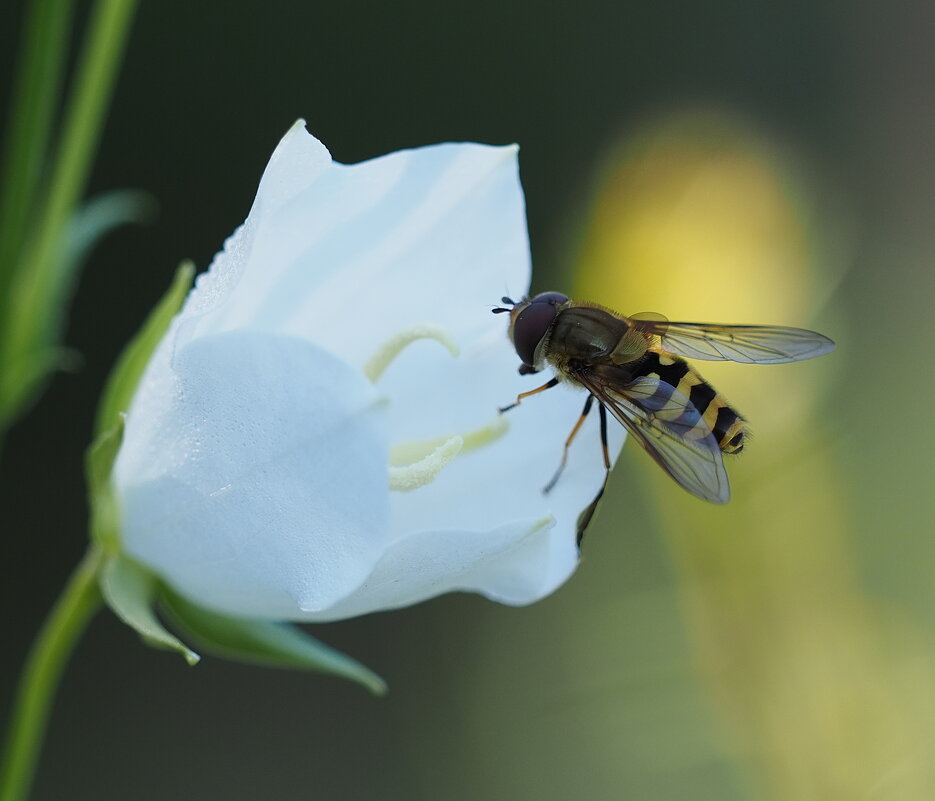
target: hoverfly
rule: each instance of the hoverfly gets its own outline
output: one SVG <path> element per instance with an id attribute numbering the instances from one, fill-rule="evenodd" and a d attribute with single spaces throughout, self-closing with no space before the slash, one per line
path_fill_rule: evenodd
<path id="1" fill-rule="evenodd" d="M 556 374 L 542 386 L 519 394 L 514 403 L 500 409 L 502 414 L 523 401 L 564 381 L 589 391 L 582 413 L 566 440 L 559 468 L 543 491 L 548 492 L 555 485 L 567 461 L 568 449 L 597 400 L 606 477 L 596 497 L 577 519 L 577 535 L 579 544 L 607 485 L 611 466 L 607 442 L 607 410 L 617 419 L 665 472 L 686 490 L 704 500 L 720 504 L 728 502 L 731 490 L 721 454 L 742 452 L 747 434 L 746 420 L 681 357 L 755 364 L 777 364 L 808 359 L 828 353 L 836 346 L 832 340 L 813 331 L 787 327 L 670 322 L 660 315 L 643 313 L 627 317 L 594 303 L 576 302 L 557 292 L 547 292 L 516 302 L 505 296 L 500 300 L 510 308 L 496 307 L 493 313 L 510 313 L 509 336 L 521 361 L 520 374 L 534 374 L 549 366 Z"/>

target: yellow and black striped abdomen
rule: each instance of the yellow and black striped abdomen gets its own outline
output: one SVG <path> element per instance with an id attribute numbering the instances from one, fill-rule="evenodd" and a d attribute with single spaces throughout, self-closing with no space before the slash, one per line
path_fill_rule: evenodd
<path id="1" fill-rule="evenodd" d="M 691 402 L 706 425 L 713 434 L 722 452 L 727 453 L 738 453 L 743 450 L 747 433 L 745 419 L 730 406 L 726 399 L 701 377 L 684 359 L 651 348 L 640 360 L 632 375 L 657 378 L 675 388 Z"/>

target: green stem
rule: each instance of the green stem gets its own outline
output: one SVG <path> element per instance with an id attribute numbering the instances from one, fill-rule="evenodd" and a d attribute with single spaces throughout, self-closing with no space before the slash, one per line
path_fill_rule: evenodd
<path id="1" fill-rule="evenodd" d="M 49 281 L 56 277 L 57 256 L 70 216 L 84 189 L 103 126 L 104 115 L 110 99 L 135 8 L 135 0 L 99 0 L 94 9 L 80 57 L 76 82 L 65 113 L 62 137 L 44 215 L 40 224 L 38 247 L 31 272 L 37 277 L 40 290 L 47 290 Z M 39 291 L 38 297 L 47 298 L 47 292 Z"/>
<path id="2" fill-rule="evenodd" d="M 71 0 L 33 0 L 27 11 L 23 29 L 21 66 L 18 70 L 5 144 L 2 195 L 0 199 L 0 298 L 5 298 L 34 207 L 46 158 L 52 123 L 60 94 L 73 12 Z"/>
<path id="3" fill-rule="evenodd" d="M 96 575 L 103 555 L 99 548 L 92 546 L 74 572 L 38 634 L 23 670 L 14 704 L 0 771 L 0 801 L 24 801 L 29 791 L 53 698 L 64 667 L 78 639 L 93 615 L 102 604 Z"/>
<path id="4" fill-rule="evenodd" d="M 62 312 L 62 297 L 70 283 L 61 274 L 65 260 L 61 257 L 65 230 L 85 187 L 135 10 L 137 0 L 97 0 L 79 58 L 76 77 L 64 115 L 63 128 L 48 191 L 34 229 L 20 256 L 8 301 L 9 320 L 4 342 L 6 367 L 42 358 L 56 344 L 49 340 L 51 331 L 58 329 Z M 15 393 L 14 397 L 0 397 L 0 412 L 13 417 L 35 391 L 40 376 L 4 390 Z"/>

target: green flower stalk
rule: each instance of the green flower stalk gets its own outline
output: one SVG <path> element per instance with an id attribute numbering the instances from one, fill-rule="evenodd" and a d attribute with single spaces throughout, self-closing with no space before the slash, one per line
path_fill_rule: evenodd
<path id="1" fill-rule="evenodd" d="M 38 635 L 23 670 L 22 679 L 12 712 L 9 731 L 0 765 L 0 801 L 20 801 L 27 796 L 38 759 L 47 720 L 58 683 L 70 654 L 88 623 L 100 606 L 101 597 L 97 579 L 101 556 L 100 548 L 92 547 L 74 572 Z"/>

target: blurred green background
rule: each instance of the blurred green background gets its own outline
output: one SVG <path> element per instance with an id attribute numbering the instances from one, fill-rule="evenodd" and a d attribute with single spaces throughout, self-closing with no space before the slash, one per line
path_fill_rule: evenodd
<path id="1" fill-rule="evenodd" d="M 210 658 L 192 670 L 177 657 L 150 651 L 108 613 L 96 619 L 64 676 L 33 798 L 169 798 L 568 799 L 850 801 L 935 798 L 934 494 L 929 487 L 935 428 L 931 419 L 935 220 L 935 59 L 930 43 L 935 7 L 921 2 L 509 3 L 144 2 L 138 14 L 90 189 L 143 188 L 159 200 L 159 217 L 150 227 L 119 229 L 96 250 L 76 295 L 66 342 L 85 355 L 80 371 L 58 375 L 31 415 L 11 431 L 0 464 L 4 631 L 0 707 L 5 719 L 13 683 L 33 634 L 85 545 L 82 463 L 100 386 L 117 353 L 187 256 L 203 267 L 249 209 L 260 174 L 278 138 L 299 115 L 341 161 L 353 162 L 403 147 L 448 140 L 519 141 L 538 289 L 565 289 L 629 312 L 653 310 L 675 318 L 810 325 L 838 340 L 836 354 L 813 363 L 770 368 L 717 365 L 703 372 L 753 421 L 753 446 L 730 467 L 736 499 L 726 508 L 710 508 L 684 495 L 631 445 L 621 459 L 575 578 L 551 598 L 530 608 L 510 609 L 465 596 L 318 628 L 315 634 L 365 661 L 390 681 L 390 696 L 380 700 L 337 680 L 233 665 Z M 6 108 L 24 3 L 0 5 L 0 108 Z"/>

